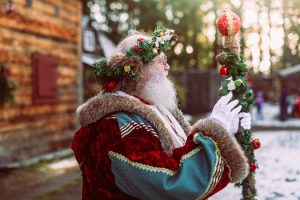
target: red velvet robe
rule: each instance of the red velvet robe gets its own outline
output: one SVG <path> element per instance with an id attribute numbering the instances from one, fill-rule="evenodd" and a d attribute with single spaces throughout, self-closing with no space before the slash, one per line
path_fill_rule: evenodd
<path id="1" fill-rule="evenodd" d="M 247 162 L 240 148 L 233 137 L 228 135 L 225 130 L 216 123 L 209 120 L 199 122 L 189 131 L 187 140 L 184 146 L 177 148 L 172 148 L 172 144 L 164 134 L 167 134 L 156 118 L 152 116 L 146 104 L 140 101 L 134 101 L 126 97 L 109 94 L 95 97 L 80 107 L 78 113 L 82 126 L 75 134 L 72 144 L 73 151 L 82 171 L 83 181 L 82 200 L 108 199 L 190 199 L 196 197 L 200 199 L 206 199 L 226 186 L 230 181 L 237 182 L 243 179 L 247 174 Z M 223 138 L 217 135 L 224 134 Z M 129 108 L 123 105 L 131 105 Z M 232 160 L 230 156 L 236 156 Z M 238 167 L 236 162 L 240 163 Z"/>

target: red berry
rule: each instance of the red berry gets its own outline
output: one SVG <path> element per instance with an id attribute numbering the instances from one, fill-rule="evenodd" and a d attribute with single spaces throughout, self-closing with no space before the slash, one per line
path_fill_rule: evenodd
<path id="1" fill-rule="evenodd" d="M 247 83 L 251 86 L 253 85 L 253 82 L 250 76 L 249 75 L 248 73 L 246 76 Z"/>
<path id="2" fill-rule="evenodd" d="M 254 139 L 253 141 L 252 139 L 252 144 L 254 149 L 259 149 L 261 147 L 261 143 L 260 143 L 259 139 Z"/>
<path id="3" fill-rule="evenodd" d="M 145 40 L 143 38 L 139 38 L 138 41 L 139 42 L 141 43 Z"/>
<path id="4" fill-rule="evenodd" d="M 116 86 L 117 86 L 118 82 L 114 80 L 112 80 L 108 82 L 105 84 L 105 89 L 109 91 L 111 91 L 115 90 Z"/>
<path id="5" fill-rule="evenodd" d="M 141 52 L 141 48 L 137 45 L 136 44 L 133 48 L 133 49 L 136 53 L 140 53 Z"/>
<path id="6" fill-rule="evenodd" d="M 258 165 L 256 163 L 252 162 L 250 164 L 250 168 L 251 172 L 255 172 L 258 167 Z"/>
<path id="7" fill-rule="evenodd" d="M 228 76 L 229 74 L 229 68 L 226 66 L 224 66 L 220 68 L 220 74 L 223 76 Z"/>
<path id="8" fill-rule="evenodd" d="M 247 82 L 251 87 L 253 85 L 253 81 L 251 80 L 247 80 Z"/>

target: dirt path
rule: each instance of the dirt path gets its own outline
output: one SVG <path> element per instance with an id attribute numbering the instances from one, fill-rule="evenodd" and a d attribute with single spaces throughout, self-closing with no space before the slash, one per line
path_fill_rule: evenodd
<path id="1" fill-rule="evenodd" d="M 61 171 L 52 171 L 40 169 L 32 168 L 20 169 L 0 170 L 0 189 L 1 199 L 10 200 L 32 200 L 44 195 L 50 193 L 54 191 L 58 191 L 71 183 L 75 181 L 80 182 L 81 178 L 80 172 L 77 167 L 76 167 Z M 76 198 L 70 198 L 73 200 Z"/>
<path id="2" fill-rule="evenodd" d="M 46 194 L 34 199 L 35 200 L 81 200 L 81 197 L 82 183 L 81 179 L 76 179 L 71 183 L 65 186 L 64 186 L 58 190 Z"/>

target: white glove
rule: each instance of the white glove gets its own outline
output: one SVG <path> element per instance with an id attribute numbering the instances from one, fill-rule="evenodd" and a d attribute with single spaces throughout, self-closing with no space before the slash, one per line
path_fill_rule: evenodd
<path id="1" fill-rule="evenodd" d="M 215 105 L 212 111 L 212 113 L 210 117 L 211 118 L 219 122 L 230 134 L 234 134 L 238 131 L 239 123 L 239 117 L 240 119 L 239 112 L 241 111 L 242 107 L 241 105 L 237 106 L 239 102 L 236 100 L 230 102 L 231 99 L 233 95 L 231 91 L 228 95 L 221 97 Z M 248 120 L 243 121 L 243 124 L 249 126 L 249 122 L 247 117 L 246 116 L 243 118 Z"/>
<path id="2" fill-rule="evenodd" d="M 239 116 L 241 119 L 241 125 L 245 130 L 249 130 L 251 127 L 251 117 L 250 113 L 247 113 L 243 112 L 239 114 Z"/>

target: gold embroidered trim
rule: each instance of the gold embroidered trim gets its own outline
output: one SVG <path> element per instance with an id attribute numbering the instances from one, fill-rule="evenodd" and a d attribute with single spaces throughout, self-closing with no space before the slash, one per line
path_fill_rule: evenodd
<path id="1" fill-rule="evenodd" d="M 180 167 L 181 165 L 183 162 L 183 161 L 191 157 L 201 150 L 202 147 L 198 146 L 200 147 L 198 147 L 186 154 L 182 156 L 182 159 L 180 161 Z"/>
<path id="2" fill-rule="evenodd" d="M 144 164 L 131 161 L 131 160 L 124 156 L 118 153 L 111 151 L 108 154 L 116 158 L 133 166 L 134 167 L 147 171 L 154 172 L 163 173 L 167 175 L 171 176 L 175 175 L 178 171 L 174 171 L 166 168 L 159 167 L 155 167 Z M 201 150 L 200 146 L 199 148 L 198 146 L 197 148 L 184 155 L 180 161 L 179 167 L 180 166 L 181 166 L 184 160 L 185 160 L 191 157 Z"/>
<path id="3" fill-rule="evenodd" d="M 162 173 L 171 176 L 176 174 L 176 171 L 171 170 L 169 169 L 157 167 L 150 166 L 148 165 L 135 162 L 134 162 L 130 160 L 124 156 L 115 152 L 111 151 L 110 150 L 109 155 L 110 155 L 118 159 L 131 165 L 136 168 L 141 169 L 146 171 Z"/>
<path id="4" fill-rule="evenodd" d="M 221 157 L 220 152 L 216 143 L 209 137 L 202 135 L 202 133 L 196 133 L 193 138 L 193 140 L 196 144 L 200 144 L 196 140 L 196 136 L 200 135 L 205 138 L 211 140 L 215 145 L 216 149 L 215 153 L 216 159 L 215 164 L 210 181 L 205 191 L 201 196 L 197 198 L 197 200 L 201 200 L 213 191 L 220 180 L 222 176 L 224 169 L 224 159 Z M 168 169 L 159 167 L 155 167 L 131 161 L 131 160 L 121 154 L 111 151 L 108 154 L 120 160 L 129 164 L 134 167 L 147 171 L 154 172 L 162 173 L 171 176 L 175 175 L 179 171 L 175 171 Z M 183 155 L 179 165 L 180 166 L 182 165 L 183 161 L 191 157 L 201 150 L 203 148 L 200 146 L 184 155 Z"/>

